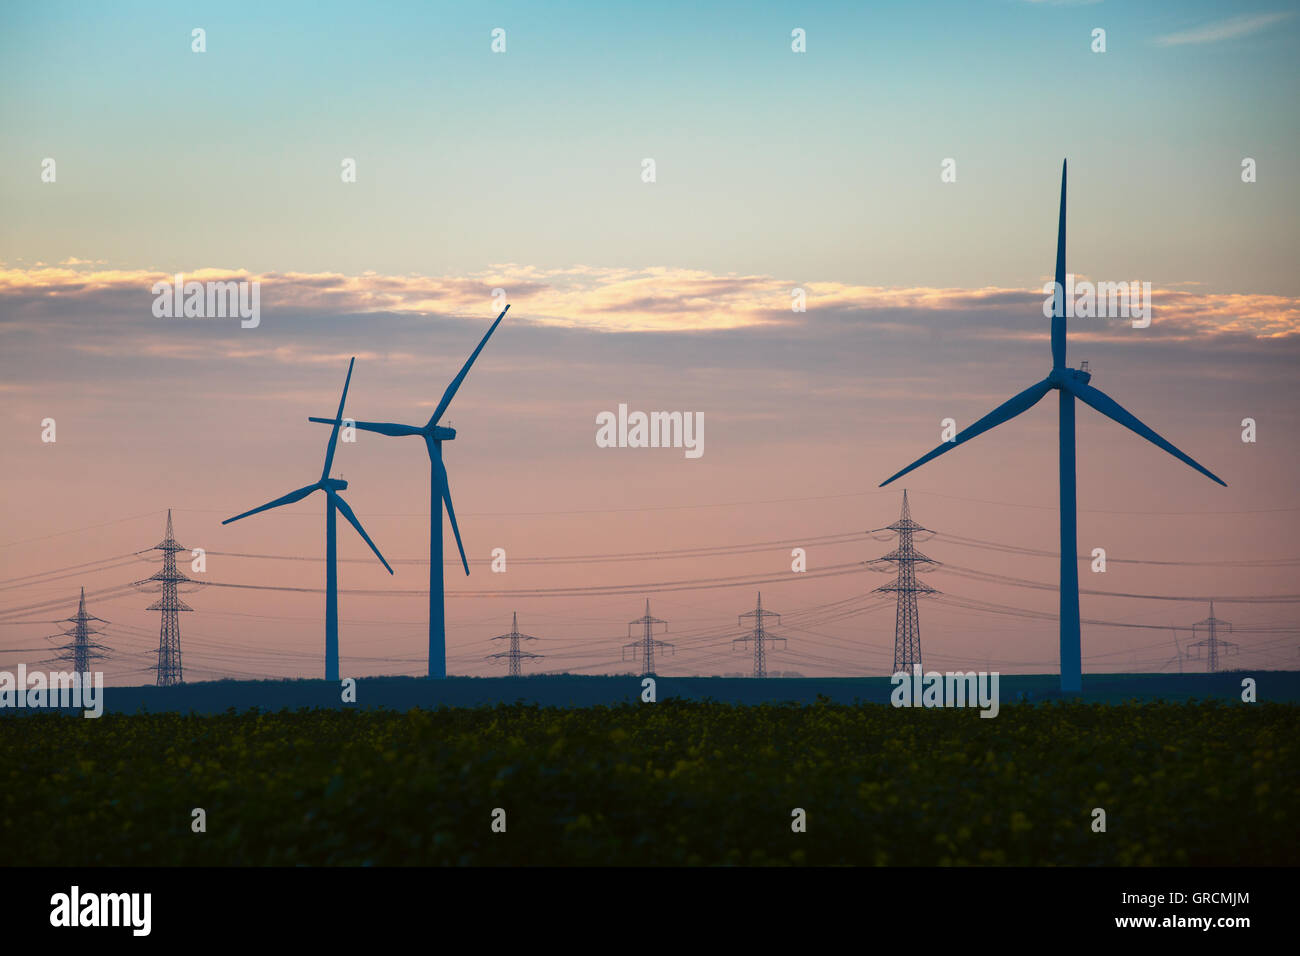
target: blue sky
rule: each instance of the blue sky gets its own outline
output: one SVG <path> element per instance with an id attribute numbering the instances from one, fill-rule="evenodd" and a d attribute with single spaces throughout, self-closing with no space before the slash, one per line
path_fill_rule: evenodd
<path id="1" fill-rule="evenodd" d="M 885 285 L 1032 285 L 1050 268 L 1038 240 L 1051 221 L 1060 157 L 1071 156 L 1073 181 L 1089 199 L 1075 207 L 1072 228 L 1080 273 L 1140 275 L 1158 283 L 1198 282 L 1214 291 L 1296 293 L 1290 254 L 1298 237 L 1296 16 L 1223 40 L 1161 46 L 1161 37 L 1295 9 L 1282 5 L 995 3 L 825 5 L 812 14 L 793 4 L 659 4 L 641 13 L 606 4 L 253 4 L 84 6 L 53 3 L 5 10 L 0 40 L 0 158 L 7 218 L 0 258 L 9 263 L 76 256 L 126 267 L 290 269 L 452 274 L 507 261 L 543 266 L 664 266 Z M 49 155 L 60 163 L 58 191 L 39 182 L 39 160 Z M 1258 160 L 1261 181 L 1247 188 L 1238 177 L 1243 155 Z M 795 25 L 807 30 L 808 53 L 792 54 L 789 35 Z M 342 157 L 359 160 L 358 183 L 339 182 Z M 208 53 L 189 52 L 191 27 L 207 29 Z M 490 30 L 507 29 L 508 53 L 490 53 Z M 939 183 L 939 163 L 956 158 L 958 183 Z M 1089 51 L 1093 26 L 1107 29 L 1107 53 Z M 644 157 L 657 160 L 658 182 L 639 181 Z"/>

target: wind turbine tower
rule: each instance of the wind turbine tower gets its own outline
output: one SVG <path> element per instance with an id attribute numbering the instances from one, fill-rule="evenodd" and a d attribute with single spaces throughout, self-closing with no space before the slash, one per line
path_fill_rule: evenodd
<path id="1" fill-rule="evenodd" d="M 784 646 L 786 642 L 785 638 L 776 637 L 767 632 L 766 620 L 772 618 L 779 624 L 781 614 L 763 608 L 759 591 L 755 610 L 739 615 L 738 620 L 740 625 L 744 626 L 747 619 L 753 619 L 752 630 L 750 634 L 733 640 L 733 648 L 737 643 L 746 644 L 752 641 L 754 658 L 753 677 L 764 678 L 768 677 L 766 644 L 779 641 Z"/>
<path id="2" fill-rule="evenodd" d="M 913 674 L 913 667 L 922 667 L 918 597 L 940 594 L 917 577 L 917 567 L 927 570 L 940 566 L 937 562 L 917 550 L 914 545 L 914 535 L 930 531 L 912 520 L 906 489 L 904 491 L 899 521 L 886 527 L 898 535 L 898 548 L 872 562 L 896 565 L 897 572 L 894 582 L 875 588 L 876 592 L 896 594 L 896 628 L 893 673 Z"/>
<path id="3" fill-rule="evenodd" d="M 385 422 L 351 422 L 356 429 L 393 437 L 419 437 L 423 439 L 430 467 L 430 534 L 429 629 L 428 678 L 442 678 L 446 676 L 446 643 L 442 513 L 444 504 L 456 541 L 466 576 L 470 573 L 452 503 L 446 467 L 443 461 L 443 443 L 457 438 L 457 430 L 438 424 L 474 363 L 509 308 L 507 304 L 445 391 L 429 420 L 422 426 Z M 342 406 L 336 419 L 310 418 L 311 422 L 334 425 L 336 435 L 340 425 Z"/>
<path id="4" fill-rule="evenodd" d="M 54 656 L 53 661 L 70 662 L 75 673 L 85 674 L 90 672 L 91 662 L 108 658 L 104 652 L 112 650 L 90 638 L 102 632 L 92 626 L 90 622 L 109 623 L 105 620 L 88 614 L 86 610 L 84 587 L 82 587 L 78 612 L 72 617 L 65 619 L 72 627 L 53 637 L 70 637 L 72 642 L 60 648 L 61 653 Z"/>
<path id="5" fill-rule="evenodd" d="M 1204 649 L 1208 673 L 1216 673 L 1219 669 L 1219 655 L 1221 651 L 1226 655 L 1236 653 L 1237 644 L 1218 637 L 1219 629 L 1225 629 L 1231 633 L 1232 624 L 1215 616 L 1213 601 L 1211 601 L 1209 617 L 1193 625 L 1193 635 L 1202 632 L 1207 636 L 1200 641 L 1189 645 L 1189 651 L 1196 650 L 1199 657 L 1199 650 Z"/>
<path id="6" fill-rule="evenodd" d="M 336 514 L 340 512 L 372 550 L 389 573 L 393 575 L 393 570 L 362 526 L 351 508 L 339 493 L 348 487 L 348 481 L 330 477 L 355 358 L 350 361 L 338 410 L 328 445 L 321 476 L 319 480 L 241 514 L 224 520 L 223 525 L 231 523 L 252 515 L 299 501 L 319 490 L 326 494 L 326 587 L 325 630 L 325 679 L 332 681 L 339 681 L 337 554 Z"/>
<path id="7" fill-rule="evenodd" d="M 485 659 L 507 659 L 509 663 L 508 677 L 521 677 L 521 670 L 520 663 L 522 659 L 540 659 L 542 655 L 521 650 L 519 642 L 523 640 L 534 641 L 536 637 L 518 632 L 517 611 L 512 614 L 512 629 L 510 633 L 492 638 L 492 640 L 510 640 L 509 650 L 490 655 Z"/>
<path id="8" fill-rule="evenodd" d="M 624 660 L 631 659 L 641 659 L 643 666 L 641 672 L 642 676 L 655 675 L 655 656 L 656 650 L 672 652 L 672 644 L 658 640 L 654 637 L 656 627 L 662 624 L 665 634 L 668 622 L 652 617 L 650 613 L 650 603 L 647 598 L 645 616 L 629 623 L 629 636 L 634 636 L 634 629 L 640 630 L 640 634 L 635 640 L 624 646 Z"/>
<path id="9" fill-rule="evenodd" d="M 1058 394 L 1058 430 L 1060 561 L 1059 613 L 1060 686 L 1063 693 L 1081 692 L 1081 650 L 1077 536 L 1077 516 L 1075 406 L 1076 399 L 1131 430 L 1219 484 L 1227 484 L 1147 426 L 1105 393 L 1090 385 L 1091 375 L 1085 365 L 1077 370 L 1066 366 L 1067 325 L 1066 294 L 1066 165 L 1063 160 L 1061 184 L 1054 294 L 1050 333 L 1052 365 L 1048 375 L 883 482 L 882 487 L 969 440 L 1027 411 L 1054 389 Z"/>

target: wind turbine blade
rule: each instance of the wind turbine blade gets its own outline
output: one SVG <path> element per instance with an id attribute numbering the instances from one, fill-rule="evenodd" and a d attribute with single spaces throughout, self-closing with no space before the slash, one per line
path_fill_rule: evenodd
<path id="1" fill-rule="evenodd" d="M 355 514 L 343 498 L 336 493 L 332 493 L 338 509 L 370 547 L 391 575 L 395 573 L 361 525 Z"/>
<path id="2" fill-rule="evenodd" d="M 902 476 L 944 453 L 996 426 L 1015 417 L 1030 408 L 1043 398 L 1053 385 L 1047 378 L 1020 393 L 957 434 L 953 440 L 944 443 L 881 483 L 880 487 L 884 487 Z"/>
<path id="3" fill-rule="evenodd" d="M 359 430 L 373 432 L 393 437 L 418 435 L 422 435 L 423 431 L 420 427 L 402 424 L 353 421 L 352 425 Z M 309 417 L 309 422 L 337 425 L 341 425 L 341 420 L 316 417 Z"/>
<path id="4" fill-rule="evenodd" d="M 340 403 L 327 449 L 327 453 L 321 478 L 322 482 L 328 478 L 331 469 L 342 419 L 346 397 L 355 360 L 353 357 L 349 362 L 349 367 Z"/>
<path id="5" fill-rule="evenodd" d="M 426 427 L 430 427 L 438 422 L 455 395 L 473 363 L 486 344 L 488 340 L 504 317 L 509 308 L 508 304 L 484 336 L 477 347 L 469 357 L 459 373 L 449 385 Z"/>
<path id="6" fill-rule="evenodd" d="M 1066 243 L 1066 160 L 1063 161 L 1058 231 L 1058 242 L 1055 272 L 1056 289 L 1051 330 L 1051 343 L 1054 368 L 1064 368 L 1066 358 L 1066 321 L 1064 312 Z"/>
<path id="7" fill-rule="evenodd" d="M 1226 487 L 1225 482 L 1155 432 L 1103 392 L 1090 385 L 1077 382 L 1067 382 L 1065 387 L 1081 400 L 1106 416 L 1136 433 L 1203 474 L 1217 483 Z"/>
<path id="8" fill-rule="evenodd" d="M 458 527 L 450 494 L 448 478 L 445 466 L 441 460 L 440 455 L 434 458 L 438 468 L 442 498 L 445 503 L 448 515 L 458 547 L 466 575 L 470 573 L 467 560 Z"/>
<path id="9" fill-rule="evenodd" d="M 306 497 L 319 488 L 319 484 L 313 484 L 296 490 L 263 505 L 233 517 L 223 520 L 222 525 L 227 524 L 260 512 L 284 505 L 296 502 Z"/>

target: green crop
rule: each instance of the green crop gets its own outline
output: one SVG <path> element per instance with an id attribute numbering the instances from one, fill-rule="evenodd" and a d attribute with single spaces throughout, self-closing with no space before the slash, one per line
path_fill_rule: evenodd
<path id="1" fill-rule="evenodd" d="M 565 709 L 521 705 L 411 712 L 326 710 L 205 716 L 110 714 L 95 720 L 48 714 L 0 720 L 0 831 L 7 865 L 260 864 L 887 864 L 1295 864 L 1300 840 L 1299 706 L 1287 704 L 1005 705 L 996 719 L 981 719 L 974 709 L 897 710 L 879 705 L 743 706 L 670 700 L 653 704 Z M 206 811 L 206 833 L 191 831 L 193 808 Z M 790 829 L 795 808 L 806 811 L 807 832 Z M 1092 830 L 1094 807 L 1106 811 L 1106 833 Z M 506 832 L 492 832 L 495 808 L 505 810 Z"/>

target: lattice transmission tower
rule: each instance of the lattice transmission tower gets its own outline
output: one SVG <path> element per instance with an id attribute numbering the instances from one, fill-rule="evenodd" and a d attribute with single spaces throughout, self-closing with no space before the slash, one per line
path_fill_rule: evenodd
<path id="1" fill-rule="evenodd" d="M 171 510 L 169 508 L 164 540 L 149 550 L 162 551 L 162 567 L 153 576 L 134 583 L 149 590 L 156 586 L 160 593 L 160 598 L 146 609 L 161 611 L 160 639 L 156 669 L 158 686 L 168 686 L 183 683 L 180 628 L 178 613 L 194 610 L 179 598 L 179 586 L 184 583 L 197 583 L 177 569 L 175 553 L 190 550 L 177 542 L 174 536 Z"/>
<path id="2" fill-rule="evenodd" d="M 1193 636 L 1202 631 L 1207 635 L 1203 640 L 1189 645 L 1188 652 L 1196 651 L 1195 656 L 1199 658 L 1201 649 L 1205 651 L 1205 658 L 1207 662 L 1207 672 L 1214 673 L 1219 670 L 1219 653 L 1226 655 L 1237 653 L 1237 643 L 1224 640 L 1218 637 L 1219 629 L 1225 629 L 1231 633 L 1232 625 L 1228 622 L 1217 618 L 1214 613 L 1213 601 L 1210 601 L 1210 617 L 1193 625 Z"/>
<path id="3" fill-rule="evenodd" d="M 507 659 L 509 664 L 508 676 L 517 677 L 521 676 L 520 662 L 524 659 L 538 659 L 545 656 L 521 650 L 520 641 L 526 640 L 531 641 L 539 639 L 531 635 L 523 634 L 518 631 L 517 618 L 517 612 L 513 612 L 512 621 L 512 629 L 510 633 L 491 638 L 494 640 L 510 640 L 509 650 L 487 656 L 486 660 L 499 659 Z"/>
<path id="4" fill-rule="evenodd" d="M 107 653 L 112 649 L 91 639 L 102 631 L 91 626 L 91 622 L 110 623 L 103 619 L 87 614 L 84 588 L 82 586 L 78 611 L 74 616 L 63 620 L 73 625 L 59 634 L 49 636 L 51 640 L 62 637 L 71 638 L 69 643 L 59 648 L 60 653 L 51 658 L 52 662 L 71 662 L 73 672 L 84 674 L 90 673 L 90 665 L 94 661 L 107 659 Z"/>
<path id="5" fill-rule="evenodd" d="M 751 633 L 733 640 L 733 648 L 737 643 L 746 644 L 753 641 L 753 677 L 764 678 L 768 676 L 766 647 L 769 643 L 780 642 L 784 648 L 786 642 L 785 638 L 776 637 L 767 632 L 766 619 L 773 619 L 779 624 L 781 614 L 763 608 L 759 591 L 755 610 L 739 615 L 738 623 L 744 627 L 747 618 L 753 620 Z"/>
<path id="6" fill-rule="evenodd" d="M 632 660 L 640 659 L 642 663 L 642 676 L 655 675 L 655 656 L 656 650 L 673 653 L 673 644 L 655 639 L 655 628 L 661 624 L 667 632 L 667 622 L 652 617 L 650 613 L 650 601 L 646 599 L 646 611 L 643 617 L 629 623 L 629 636 L 634 636 L 633 628 L 638 628 L 641 633 L 631 642 L 623 646 L 623 659 L 628 660 L 630 650 Z"/>
<path id="7" fill-rule="evenodd" d="M 1174 657 L 1169 659 L 1160 666 L 1161 670 L 1170 664 L 1177 663 L 1179 675 L 1183 673 L 1184 661 L 1187 656 L 1179 642 L 1177 628 L 1171 628 L 1176 653 Z"/>
<path id="8" fill-rule="evenodd" d="M 941 565 L 915 549 L 914 534 L 930 532 L 912 519 L 906 490 L 904 490 L 900 519 L 883 530 L 893 531 L 898 536 L 898 545 L 894 550 L 872 562 L 877 565 L 891 565 L 897 568 L 894 581 L 874 590 L 883 593 L 896 593 L 896 628 L 893 673 L 912 673 L 913 667 L 922 665 L 921 641 L 917 600 L 919 596 L 938 595 L 939 591 L 928 586 L 917 577 L 917 569 L 930 570 Z"/>

